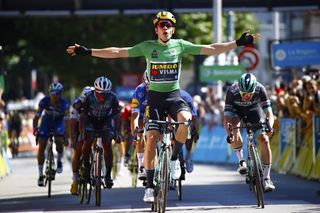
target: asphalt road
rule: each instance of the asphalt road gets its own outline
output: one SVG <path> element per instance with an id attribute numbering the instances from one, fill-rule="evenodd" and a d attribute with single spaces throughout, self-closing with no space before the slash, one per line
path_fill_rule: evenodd
<path id="1" fill-rule="evenodd" d="M 194 172 L 186 175 L 186 180 L 183 184 L 183 196 L 182 201 L 178 201 L 176 193 L 172 191 L 169 192 L 167 212 L 267 212 L 278 213 L 293 212 L 299 213 L 314 212 L 320 212 L 320 182 L 305 180 L 294 176 L 272 173 L 272 179 L 277 188 L 275 192 L 265 194 L 265 209 L 258 208 L 255 204 L 255 198 L 245 183 L 244 178 L 236 173 L 236 165 L 195 164 Z M 93 200 L 89 205 L 85 204 L 79 204 L 78 196 L 72 196 L 69 192 L 72 174 L 69 162 L 65 160 L 64 167 L 64 172 L 56 176 L 56 180 L 52 183 L 53 190 L 51 198 L 47 198 L 47 188 L 36 186 L 38 173 L 37 168 L 37 163 L 35 157 L 12 159 L 13 173 L 0 179 L 0 212 L 150 212 L 150 205 L 143 202 L 144 189 L 140 182 L 137 188 L 131 187 L 131 178 L 127 168 L 122 166 L 116 178 L 114 187 L 110 190 L 102 190 L 103 195 L 101 207 L 95 207 Z"/>

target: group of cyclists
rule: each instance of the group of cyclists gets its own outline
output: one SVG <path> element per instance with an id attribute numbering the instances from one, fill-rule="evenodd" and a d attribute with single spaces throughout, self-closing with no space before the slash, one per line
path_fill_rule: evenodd
<path id="1" fill-rule="evenodd" d="M 147 182 L 143 199 L 146 202 L 154 202 L 155 188 L 153 181 L 155 170 L 156 144 L 161 136 L 158 124 L 145 121 L 152 120 L 163 120 L 169 117 L 174 120 L 180 122 L 192 121 L 191 139 L 187 139 L 190 132 L 188 125 L 178 125 L 173 140 L 173 147 L 170 162 L 170 174 L 173 179 L 184 178 L 184 170 L 192 173 L 193 167 L 191 156 L 192 142 L 198 138 L 198 124 L 196 111 L 193 105 L 191 96 L 180 88 L 181 67 L 183 54 L 200 55 L 214 55 L 229 51 L 240 46 L 251 45 L 260 38 L 260 34 L 243 33 L 239 39 L 230 42 L 201 45 L 191 43 L 182 39 L 173 39 L 172 37 L 175 32 L 176 17 L 168 11 L 162 11 L 157 13 L 153 20 L 154 29 L 157 39 L 142 42 L 132 47 L 110 47 L 99 49 L 91 49 L 77 44 L 67 47 L 67 53 L 73 56 L 78 55 L 83 55 L 106 58 L 146 57 L 146 69 L 143 75 L 143 81 L 135 90 L 131 103 L 130 133 L 133 137 L 138 130 L 145 129 L 145 133 L 138 132 L 139 140 L 145 139 L 144 144 L 139 141 L 135 142 L 137 151 L 138 167 L 138 178 Z M 71 188 L 71 193 L 76 195 L 80 159 L 87 161 L 95 131 L 99 130 L 103 132 L 102 136 L 106 169 L 105 180 L 107 187 L 111 188 L 113 184 L 111 177 L 112 161 L 112 140 L 118 143 L 122 142 L 121 133 L 121 109 L 117 95 L 112 90 L 112 83 L 107 77 L 103 76 L 95 80 L 93 87 L 85 87 L 80 96 L 72 105 L 71 115 L 69 117 L 69 103 L 61 97 L 63 86 L 58 83 L 51 84 L 49 91 L 51 97 L 46 97 L 40 102 L 39 107 L 34 123 L 34 130 L 37 135 L 39 147 L 38 157 L 39 171 L 38 186 L 43 185 L 43 152 L 50 129 L 55 126 L 57 135 L 63 135 L 63 124 L 67 119 L 72 120 L 70 130 L 74 152 L 72 165 L 73 173 L 73 182 Z M 273 117 L 268 97 L 263 86 L 255 80 L 254 75 L 247 73 L 240 77 L 239 81 L 230 87 L 227 93 L 224 120 L 226 131 L 228 131 L 228 122 L 237 127 L 244 118 L 250 122 L 255 122 L 269 118 L 270 126 L 273 127 Z M 255 132 L 262 149 L 262 161 L 264 165 L 264 185 L 267 192 L 275 189 L 270 177 L 271 160 L 271 152 L 268 139 L 271 134 L 262 131 L 258 126 Z M 246 166 L 242 152 L 242 140 L 238 131 L 231 143 L 239 159 L 239 169 L 240 174 L 246 174 Z M 57 160 L 57 173 L 62 172 L 62 152 L 63 136 L 61 142 L 57 140 L 58 159 Z M 179 158 L 184 143 L 186 146 L 186 153 L 184 159 Z M 38 120 L 43 110 L 45 111 L 38 129 Z M 260 110 L 260 104 L 264 112 L 264 116 Z"/>

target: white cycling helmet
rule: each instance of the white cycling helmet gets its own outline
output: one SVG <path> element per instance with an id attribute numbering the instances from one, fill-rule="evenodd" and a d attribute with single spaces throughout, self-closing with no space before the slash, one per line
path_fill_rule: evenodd
<path id="1" fill-rule="evenodd" d="M 94 90 L 94 87 L 87 86 L 85 87 L 84 87 L 80 95 L 80 100 L 83 102 L 86 97 L 90 92 Z"/>
<path id="2" fill-rule="evenodd" d="M 94 88 L 96 92 L 101 93 L 106 93 L 111 91 L 112 85 L 111 81 L 106 77 L 102 76 L 103 77 L 99 77 L 95 80 L 94 84 Z"/>
<path id="3" fill-rule="evenodd" d="M 53 82 L 55 83 L 51 83 L 49 87 L 49 91 L 50 95 L 57 94 L 61 94 L 61 93 L 63 90 L 63 86 L 62 84 L 58 82 Z"/>
<path id="4" fill-rule="evenodd" d="M 143 75 L 143 83 L 147 89 L 148 87 L 149 89 L 149 79 L 147 71 L 145 71 Z"/>

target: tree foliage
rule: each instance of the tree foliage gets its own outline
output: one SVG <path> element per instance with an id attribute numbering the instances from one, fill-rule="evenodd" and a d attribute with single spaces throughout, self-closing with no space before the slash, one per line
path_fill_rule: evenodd
<path id="1" fill-rule="evenodd" d="M 4 52 L 3 65 L 7 73 L 8 90 L 12 97 L 18 97 L 27 95 L 27 92 L 16 92 L 17 88 L 23 91 L 28 90 L 30 78 L 30 70 L 35 68 L 38 72 L 40 89 L 45 90 L 48 83 L 52 75 L 57 74 L 64 84 L 66 88 L 75 87 L 81 87 L 92 84 L 95 78 L 100 75 L 107 75 L 116 85 L 120 80 L 120 73 L 144 72 L 145 66 L 145 58 L 115 59 L 106 60 L 92 57 L 71 57 L 67 55 L 66 48 L 70 45 L 76 43 L 95 48 L 99 48 L 113 46 L 123 47 L 132 46 L 142 41 L 155 38 L 152 23 L 152 15 L 140 15 L 127 16 L 122 15 L 112 16 L 104 16 L 80 17 L 76 16 L 68 17 L 34 17 L 12 18 L 0 18 L 0 27 L 7 30 L 1 30 L 0 39 Z M 212 43 L 212 14 L 196 13 L 194 14 L 178 14 L 177 17 L 178 22 L 176 28 L 175 38 L 182 38 L 198 44 L 208 44 Z M 254 32 L 257 28 L 257 24 L 253 15 L 247 14 L 236 14 L 235 29 L 238 37 L 249 25 Z M 192 57 L 187 57 L 184 61 L 188 66 L 192 61 Z M 11 82 L 19 82 L 16 84 L 11 84 Z M 224 18 L 224 28 L 226 26 Z"/>

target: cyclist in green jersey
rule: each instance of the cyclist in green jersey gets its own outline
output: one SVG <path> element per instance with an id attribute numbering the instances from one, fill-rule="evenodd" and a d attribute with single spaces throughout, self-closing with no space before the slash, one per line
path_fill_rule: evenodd
<path id="1" fill-rule="evenodd" d="M 180 39 L 172 39 L 175 29 L 176 19 L 172 13 L 166 11 L 162 11 L 157 13 L 153 20 L 154 30 L 157 36 L 158 40 L 150 40 L 142 42 L 132 47 L 110 47 L 99 49 L 90 49 L 77 44 L 68 47 L 67 52 L 71 55 L 88 55 L 96 57 L 107 58 L 146 57 L 146 69 L 150 81 L 149 85 L 148 104 L 145 115 L 154 120 L 163 120 L 166 112 L 175 120 L 181 122 L 190 120 L 192 118 L 189 108 L 181 98 L 179 90 L 179 83 L 181 71 L 181 60 L 183 54 L 202 55 L 214 55 L 229 51 L 239 46 L 251 45 L 260 38 L 260 34 L 250 34 L 246 32 L 238 39 L 234 41 L 222 43 L 217 43 L 206 45 L 199 45 Z M 155 166 L 154 161 L 156 150 L 156 144 L 160 134 L 158 124 L 149 123 L 147 129 L 147 140 L 144 157 L 145 155 L 144 163 L 147 174 L 147 185 L 144 197 L 144 202 L 154 202 L 154 192 L 153 179 Z M 176 141 L 171 158 L 170 170 L 172 178 L 177 179 L 181 176 L 180 163 L 177 157 L 181 149 L 187 138 L 188 131 L 188 127 L 184 125 L 179 125 L 175 137 Z"/>

